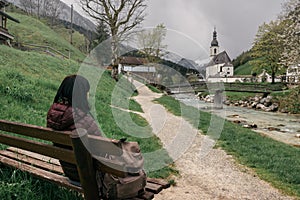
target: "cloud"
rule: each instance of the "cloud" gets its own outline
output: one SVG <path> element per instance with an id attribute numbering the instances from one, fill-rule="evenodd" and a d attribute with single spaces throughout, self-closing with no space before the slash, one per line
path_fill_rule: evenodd
<path id="1" fill-rule="evenodd" d="M 264 22 L 268 22 L 276 17 L 280 13 L 281 5 L 285 0 L 145 0 L 148 6 L 146 10 L 147 14 L 144 24 L 143 22 L 144 27 L 154 27 L 162 22 L 168 29 L 166 42 L 169 49 L 175 53 L 193 60 L 200 59 L 207 57 L 214 27 L 216 26 L 218 34 L 218 39 L 221 50 L 226 50 L 233 59 L 243 51 L 250 49 L 259 26 Z M 80 0 L 63 0 L 64 2 L 73 3 Z M 74 7 L 79 8 L 79 4 L 75 4 Z"/>
<path id="2" fill-rule="evenodd" d="M 259 25 L 260 25 L 264 22 L 268 22 L 272 19 L 275 19 L 281 8 L 281 3 L 285 0 L 253 0 L 249 1 L 245 0 L 163 0 L 149 0 L 148 3 L 147 16 L 144 24 L 147 26 L 154 26 L 160 23 L 164 23 L 166 27 L 180 32 L 184 35 L 189 36 L 208 51 L 212 37 L 213 29 L 216 25 L 218 33 L 218 38 L 221 49 L 225 49 L 233 59 L 243 51 L 250 49 L 251 46 Z M 191 59 L 202 57 L 203 51 L 197 56 L 198 51 L 193 45 L 187 44 L 189 45 L 184 45 L 185 56 Z M 174 49 L 176 45 L 180 53 L 183 45 L 179 38 L 179 37 L 173 39 L 174 44 L 171 45 Z"/>

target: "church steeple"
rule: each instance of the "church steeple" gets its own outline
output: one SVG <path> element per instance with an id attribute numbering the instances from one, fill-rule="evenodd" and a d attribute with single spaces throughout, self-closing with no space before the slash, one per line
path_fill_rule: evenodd
<path id="1" fill-rule="evenodd" d="M 214 29 L 213 35 L 213 39 L 211 43 L 210 52 L 210 57 L 213 58 L 215 56 L 219 53 L 219 46 L 217 38 L 217 34 L 216 27 Z"/>

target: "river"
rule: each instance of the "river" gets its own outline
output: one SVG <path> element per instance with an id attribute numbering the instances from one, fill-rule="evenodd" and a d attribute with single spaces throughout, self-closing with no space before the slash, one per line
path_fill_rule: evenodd
<path id="1" fill-rule="evenodd" d="M 193 106 L 198 108 L 201 110 L 210 112 L 220 116 L 236 123 L 238 123 L 246 127 L 253 126 L 257 126 L 257 128 L 251 128 L 257 132 L 266 135 L 274 139 L 291 145 L 300 147 L 300 138 L 298 137 L 300 134 L 300 115 L 295 115 L 283 113 L 275 112 L 265 112 L 257 110 L 247 108 L 231 106 L 223 106 L 223 109 L 213 109 L 213 104 L 201 101 L 193 95 L 189 94 L 177 94 L 172 96 L 187 105 Z"/>

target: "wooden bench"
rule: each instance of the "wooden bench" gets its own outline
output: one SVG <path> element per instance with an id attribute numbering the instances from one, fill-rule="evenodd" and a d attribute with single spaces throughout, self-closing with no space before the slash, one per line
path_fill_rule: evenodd
<path id="1" fill-rule="evenodd" d="M 119 141 L 95 136 L 87 135 L 86 131 L 64 132 L 42 127 L 20 123 L 12 122 L 4 120 L 0 120 L 0 143 L 10 146 L 0 152 L 0 163 L 16 168 L 29 173 L 35 176 L 73 190 L 83 193 L 85 200 L 94 200 L 99 199 L 95 173 L 97 170 L 123 177 L 127 175 L 123 165 L 119 163 L 114 163 L 113 167 L 110 160 L 106 160 L 103 156 L 100 163 L 97 158 L 102 155 L 122 155 L 122 150 L 117 146 Z M 147 178 L 146 190 L 144 194 L 139 195 L 134 199 L 151 199 L 162 190 L 170 186 L 165 180 L 157 179 Z M 65 176 L 59 162 L 59 160 L 74 164 L 76 164 L 80 179 L 80 186 L 75 185 L 70 183 L 69 179 Z M 62 147 L 53 146 L 53 143 L 72 147 L 73 151 Z M 93 150 L 88 151 L 84 144 L 87 142 Z"/>

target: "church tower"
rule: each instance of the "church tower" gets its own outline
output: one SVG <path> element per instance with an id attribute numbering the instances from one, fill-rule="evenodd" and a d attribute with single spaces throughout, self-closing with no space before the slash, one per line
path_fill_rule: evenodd
<path id="1" fill-rule="evenodd" d="M 210 50 L 210 57 L 211 59 L 215 56 L 219 54 L 219 47 L 218 43 L 217 36 L 216 28 L 214 28 L 213 37 L 213 39 L 211 43 Z"/>

